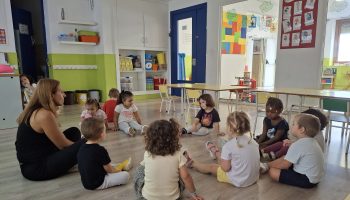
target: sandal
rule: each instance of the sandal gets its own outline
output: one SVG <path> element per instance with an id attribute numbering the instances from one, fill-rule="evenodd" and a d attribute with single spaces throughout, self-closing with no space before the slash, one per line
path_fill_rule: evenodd
<path id="1" fill-rule="evenodd" d="M 132 128 L 130 126 L 128 134 L 130 137 L 134 137 L 136 133 L 136 131 Z"/>
<path id="2" fill-rule="evenodd" d="M 209 141 L 208 140 L 205 144 L 205 146 L 207 150 L 210 154 L 210 158 L 211 156 L 215 161 L 216 157 L 216 153 L 220 151 L 219 150 L 213 142 Z"/>
<path id="3" fill-rule="evenodd" d="M 187 151 L 185 151 L 184 150 L 183 155 L 187 160 L 185 164 L 186 167 L 191 168 L 192 168 L 193 161 L 190 157 Z"/>

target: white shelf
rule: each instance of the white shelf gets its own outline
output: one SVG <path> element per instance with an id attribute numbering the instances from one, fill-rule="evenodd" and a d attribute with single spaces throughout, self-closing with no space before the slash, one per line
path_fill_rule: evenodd
<path id="1" fill-rule="evenodd" d="M 146 73 L 163 73 L 168 71 L 166 70 L 160 70 L 154 71 L 150 70 L 146 70 Z"/>
<path id="2" fill-rule="evenodd" d="M 120 73 L 140 73 L 145 71 L 143 70 L 134 70 L 130 71 L 120 71 Z"/>
<path id="3" fill-rule="evenodd" d="M 159 92 L 159 90 L 148 90 L 144 91 L 132 91 L 133 94 L 136 95 L 153 94 L 158 94 Z"/>
<path id="4" fill-rule="evenodd" d="M 96 26 L 97 24 L 97 22 L 89 21 L 84 21 L 68 20 L 61 20 L 60 19 L 59 24 L 68 24 L 79 25 L 92 26 Z"/>
<path id="5" fill-rule="evenodd" d="M 68 41 L 59 41 L 60 44 L 64 44 L 75 45 L 85 45 L 96 46 L 97 44 L 96 43 L 88 42 L 82 42 Z"/>

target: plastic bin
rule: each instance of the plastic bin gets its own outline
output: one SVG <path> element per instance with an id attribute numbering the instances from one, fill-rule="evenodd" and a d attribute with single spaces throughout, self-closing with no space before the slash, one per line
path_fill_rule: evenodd
<path id="1" fill-rule="evenodd" d="M 154 86 L 154 90 L 159 90 L 159 85 L 162 85 L 167 83 L 166 78 L 156 77 L 153 78 Z"/>
<path id="2" fill-rule="evenodd" d="M 95 44 L 99 43 L 99 36 L 89 36 L 81 35 L 83 36 L 79 36 L 79 41 L 82 42 L 86 42 L 97 43 Z"/>
<path id="3" fill-rule="evenodd" d="M 88 36 L 97 36 L 98 34 L 98 32 L 86 30 L 79 30 L 78 32 L 78 36 L 83 36 L 81 35 Z"/>
<path id="4" fill-rule="evenodd" d="M 64 105 L 71 105 L 75 104 L 75 92 L 73 91 L 65 91 L 66 98 L 65 96 L 64 101 Z"/>
<path id="5" fill-rule="evenodd" d="M 85 105 L 86 101 L 87 101 L 87 97 L 88 91 L 84 90 L 77 90 L 76 92 L 75 90 L 76 102 L 81 105 Z"/>
<path id="6" fill-rule="evenodd" d="M 88 97 L 91 99 L 95 99 L 99 101 L 97 102 L 101 102 L 101 91 L 96 89 L 91 89 L 93 90 L 88 90 Z"/>

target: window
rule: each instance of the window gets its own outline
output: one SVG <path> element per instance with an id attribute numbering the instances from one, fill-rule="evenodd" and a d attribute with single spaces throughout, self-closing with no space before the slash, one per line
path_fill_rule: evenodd
<path id="1" fill-rule="evenodd" d="M 335 62 L 340 63 L 350 62 L 350 53 L 349 55 L 350 49 L 350 19 L 346 19 L 344 20 L 337 20 L 336 25 L 335 39 L 334 46 L 334 56 Z"/>

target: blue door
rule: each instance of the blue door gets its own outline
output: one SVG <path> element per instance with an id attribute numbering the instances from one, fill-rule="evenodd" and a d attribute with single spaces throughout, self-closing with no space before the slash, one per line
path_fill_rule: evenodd
<path id="1" fill-rule="evenodd" d="M 15 35 L 16 48 L 19 60 L 19 68 L 20 72 L 31 76 L 35 81 L 37 76 L 35 57 L 34 44 L 32 38 L 33 34 L 32 21 L 31 13 L 27 11 L 22 9 L 14 8 L 13 10 L 12 8 L 13 23 Z"/>
<path id="2" fill-rule="evenodd" d="M 206 26 L 207 8 L 207 4 L 206 3 L 170 12 L 171 24 L 171 83 L 205 83 L 206 69 Z M 171 94 L 180 95 L 180 90 L 176 89 L 173 89 Z"/>

